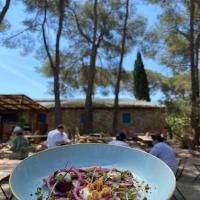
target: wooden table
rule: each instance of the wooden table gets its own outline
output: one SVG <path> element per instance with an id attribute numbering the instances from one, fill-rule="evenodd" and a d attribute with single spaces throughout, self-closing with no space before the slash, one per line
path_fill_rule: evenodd
<path id="1" fill-rule="evenodd" d="M 153 141 L 151 136 L 147 136 L 146 135 L 142 136 L 137 136 L 138 139 L 144 142 L 152 142 Z"/>
<path id="2" fill-rule="evenodd" d="M 140 149 L 141 147 L 144 151 L 149 152 L 150 149 L 148 148 L 150 148 L 152 144 L 152 140 L 153 141 L 151 136 L 149 135 L 145 135 L 141 136 L 142 135 L 138 136 L 137 137 L 137 143 L 140 147 Z"/>
<path id="3" fill-rule="evenodd" d="M 6 176 L 4 175 L 11 174 L 14 169 L 21 161 L 22 160 L 13 160 L 5 159 L 1 159 L 0 162 L 0 180 L 4 177 Z"/>
<path id="4" fill-rule="evenodd" d="M 4 190 L 2 186 L 3 184 L 7 184 L 9 180 L 9 178 L 11 174 L 14 169 L 21 161 L 22 160 L 13 160 L 5 159 L 1 159 L 0 162 L 0 189 L 1 189 L 6 200 L 8 200 L 12 199 L 12 195 L 9 196 Z"/>

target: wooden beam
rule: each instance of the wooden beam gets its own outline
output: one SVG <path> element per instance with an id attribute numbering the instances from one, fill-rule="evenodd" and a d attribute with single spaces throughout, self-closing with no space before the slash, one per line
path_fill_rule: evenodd
<path id="1" fill-rule="evenodd" d="M 9 105 L 11 106 L 15 106 L 19 109 L 26 110 L 36 110 L 40 109 L 43 110 L 47 110 L 47 108 L 41 105 L 27 96 L 25 95 L 0 95 L 0 102 L 5 106 Z M 10 102 L 8 101 L 9 99 L 10 101 Z"/>
<path id="2" fill-rule="evenodd" d="M 15 102 L 17 102 L 12 104 L 13 106 L 17 106 L 19 109 L 23 109 L 23 110 L 27 108 L 25 107 L 29 107 L 26 109 L 30 109 L 28 108 L 34 109 L 34 107 L 29 105 L 30 104 L 23 104 L 23 96 L 21 97 L 18 98 L 20 99 L 14 99 L 14 97 L 12 96 L 7 96 L 7 98 Z M 9 105 L 11 105 L 10 103 Z"/>
<path id="3" fill-rule="evenodd" d="M 0 102 L 3 102 L 3 104 L 1 104 L 0 105 L 3 105 L 5 107 L 6 106 L 10 106 L 8 107 L 12 106 L 16 106 L 19 110 L 20 109 L 22 108 L 18 106 L 20 105 L 13 104 L 6 101 L 0 98 Z"/>

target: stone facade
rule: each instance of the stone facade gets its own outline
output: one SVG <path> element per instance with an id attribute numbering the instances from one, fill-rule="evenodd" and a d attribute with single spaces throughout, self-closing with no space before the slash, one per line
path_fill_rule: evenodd
<path id="1" fill-rule="evenodd" d="M 162 108 L 138 108 L 132 107 L 134 108 L 119 108 L 118 121 L 118 129 L 121 130 L 125 130 L 131 132 L 138 132 L 136 133 L 151 131 L 160 131 L 165 126 L 164 123 L 164 109 Z M 93 109 L 94 127 L 94 131 L 97 132 L 111 133 L 112 127 L 112 111 L 114 111 L 110 108 L 95 108 Z M 78 127 L 80 131 L 81 133 L 83 129 L 83 123 L 82 125 L 80 117 L 81 113 L 85 110 L 82 108 L 62 108 L 62 111 L 63 123 L 66 127 L 67 128 Z M 54 110 L 50 109 L 47 115 L 47 119 L 48 129 L 50 130 L 55 128 L 54 121 Z M 124 123 L 123 120 L 123 113 L 130 113 L 130 123 Z"/>

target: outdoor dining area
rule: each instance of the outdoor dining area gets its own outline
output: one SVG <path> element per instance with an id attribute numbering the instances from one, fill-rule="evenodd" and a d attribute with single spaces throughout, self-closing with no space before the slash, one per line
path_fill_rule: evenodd
<path id="1" fill-rule="evenodd" d="M 11 96 L 13 95 L 0 95 L 1 113 L 1 134 L 0 155 L 0 200 L 8 200 L 15 199 L 11 193 L 8 182 L 12 172 L 18 164 L 22 162 L 25 157 L 35 155 L 44 150 L 48 149 L 48 138 L 51 131 L 55 131 L 54 123 L 52 119 L 54 106 L 51 101 L 36 102 L 23 95 Z M 171 146 L 175 152 L 178 164 L 178 170 L 176 174 L 176 180 L 177 182 L 176 191 L 172 199 L 180 199 L 197 200 L 198 195 L 200 195 L 199 183 L 200 179 L 200 153 L 198 150 L 184 149 L 179 141 L 174 139 L 170 139 L 166 129 L 163 128 L 162 107 L 160 107 L 150 103 L 138 104 L 130 102 L 122 101 L 120 105 L 121 113 L 122 113 L 119 120 L 119 127 L 126 137 L 125 137 L 123 142 L 132 149 L 149 153 L 154 144 L 152 137 L 153 135 L 160 134 L 166 139 L 167 144 Z M 117 144 L 117 135 L 112 134 L 109 120 L 112 113 L 110 110 L 110 102 L 102 101 L 98 101 L 94 102 L 95 109 L 94 114 L 96 114 L 95 123 L 95 128 L 100 131 L 85 134 L 82 128 L 84 120 L 84 115 L 82 115 L 83 105 L 84 107 L 83 101 L 62 101 L 64 119 L 67 123 L 64 131 L 67 134 L 68 138 L 66 146 L 77 144 Z M 14 127 L 19 126 L 19 124 L 23 126 L 23 137 L 28 141 L 27 154 L 26 156 L 20 159 L 13 156 L 13 152 L 7 144 L 12 140 Z M 152 124 L 153 122 L 153 118 L 158 118 L 157 123 Z M 188 191 L 194 191 L 194 193 L 188 195 Z M 19 120 L 22 118 L 26 119 L 24 122 Z M 132 116 L 134 116 L 134 121 L 132 120 Z"/>
<path id="2" fill-rule="evenodd" d="M 146 0 L 142 1 L 120 0 L 86 0 L 80 1 L 50 0 L 36 1 L 24 0 L 1 0 L 0 5 L 0 113 L 0 200 L 200 200 L 200 194 L 200 72 L 200 0 Z"/>
<path id="3" fill-rule="evenodd" d="M 195 155 L 188 150 L 181 149 L 178 145 L 174 144 L 173 145 L 177 155 L 177 159 L 179 160 L 179 169 L 177 173 L 177 186 L 175 194 L 173 197 L 175 199 L 194 199 L 197 197 L 191 198 L 187 198 L 188 194 L 187 191 L 191 190 L 195 190 L 195 194 L 199 194 L 199 190 L 200 172 L 200 165 L 197 163 L 200 163 L 200 152 L 194 152 L 197 154 Z M 22 160 L 17 160 L 11 158 L 12 153 L 8 147 L 0 148 L 0 199 L 4 199 L 9 200 L 14 199 L 9 189 L 8 181 L 11 174 L 14 169 Z M 107 144 L 111 141 L 116 140 L 112 135 L 108 135 L 104 133 L 94 133 L 89 135 L 79 135 L 76 140 L 71 137 L 70 142 L 66 145 L 75 144 L 93 143 L 100 144 Z M 149 152 L 152 146 L 152 140 L 151 133 L 147 132 L 148 133 L 138 133 L 138 136 L 133 138 L 126 138 L 127 144 L 132 148 L 144 151 Z M 47 138 L 47 135 L 24 135 L 28 140 L 30 144 L 28 156 L 29 156 L 48 148 L 45 146 Z"/>

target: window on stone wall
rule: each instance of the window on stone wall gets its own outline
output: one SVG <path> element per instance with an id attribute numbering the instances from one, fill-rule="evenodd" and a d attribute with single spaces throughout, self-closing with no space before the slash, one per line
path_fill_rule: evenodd
<path id="1" fill-rule="evenodd" d="M 80 115 L 80 123 L 83 124 L 86 122 L 86 116 L 84 112 L 81 112 Z"/>
<path id="2" fill-rule="evenodd" d="M 42 113 L 41 113 L 37 115 L 37 121 L 43 123 L 47 122 L 46 121 L 46 114 Z"/>
<path id="3" fill-rule="evenodd" d="M 130 124 L 131 122 L 131 113 L 127 112 L 126 112 L 122 114 L 122 122 L 125 124 Z"/>

